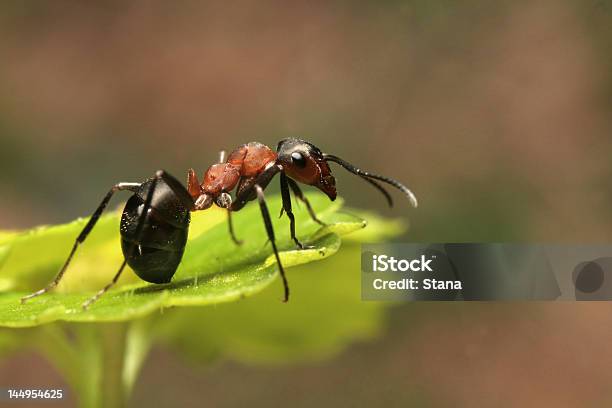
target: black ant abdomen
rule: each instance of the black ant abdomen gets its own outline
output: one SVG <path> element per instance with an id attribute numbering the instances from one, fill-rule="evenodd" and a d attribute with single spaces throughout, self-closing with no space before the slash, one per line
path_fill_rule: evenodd
<path id="1" fill-rule="evenodd" d="M 143 224 L 139 239 L 137 234 L 138 220 L 142 215 L 145 205 L 146 197 L 153 181 L 149 180 L 141 185 L 139 189 L 127 202 L 122 215 L 120 227 L 122 250 L 128 265 L 132 268 L 139 277 L 145 281 L 158 284 L 170 282 L 181 261 L 187 241 L 190 218 L 190 211 L 182 205 L 180 200 L 163 180 L 158 180 L 152 198 L 150 207 L 143 219 Z"/>

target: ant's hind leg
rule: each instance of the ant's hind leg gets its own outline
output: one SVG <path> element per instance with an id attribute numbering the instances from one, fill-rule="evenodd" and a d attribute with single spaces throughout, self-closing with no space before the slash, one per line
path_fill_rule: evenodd
<path id="1" fill-rule="evenodd" d="M 97 300 L 114 285 L 115 285 L 122 273 L 126 265 L 128 259 L 132 257 L 142 238 L 146 218 L 150 208 L 155 190 L 159 179 L 162 179 L 168 183 L 167 179 L 168 175 L 161 170 L 156 173 L 156 175 L 153 179 L 147 193 L 146 199 L 143 206 L 142 212 L 138 220 L 134 236 L 135 242 L 131 247 L 129 251 L 125 256 L 122 264 L 110 283 L 108 284 L 93 296 L 82 304 L 82 308 L 86 309 Z M 171 179 L 170 181 L 175 180 L 170 175 Z"/>
<path id="2" fill-rule="evenodd" d="M 303 194 L 299 186 L 295 181 L 288 177 L 287 176 L 287 181 L 293 192 L 296 197 L 306 205 L 309 214 L 313 221 L 322 226 L 326 226 L 327 224 L 318 219 L 316 215 L 307 198 Z"/>
<path id="3" fill-rule="evenodd" d="M 86 309 L 92 304 L 96 301 L 107 291 L 113 286 L 115 285 L 123 271 L 127 262 L 125 258 L 120 268 L 113 278 L 112 281 L 103 288 L 92 297 L 86 301 L 82 305 L 82 309 Z"/>
<path id="4" fill-rule="evenodd" d="M 282 172 L 280 176 L 280 181 L 282 201 L 283 209 L 286 213 L 290 221 L 290 231 L 291 237 L 299 249 L 306 249 L 313 248 L 304 245 L 300 242 L 296 236 L 295 227 L 295 219 L 294 215 L 292 211 L 292 207 L 290 193 L 288 185 L 288 177 Z"/>
<path id="5" fill-rule="evenodd" d="M 21 298 L 21 304 L 25 303 L 29 299 L 39 296 L 51 290 L 57 286 L 61 280 L 77 249 L 85 240 L 96 224 L 101 215 L 107 206 L 114 193 L 120 191 L 128 190 L 134 192 L 142 185 L 139 183 L 118 183 L 110 189 L 89 220 L 77 238 L 67 259 L 54 280 L 46 287 Z"/>

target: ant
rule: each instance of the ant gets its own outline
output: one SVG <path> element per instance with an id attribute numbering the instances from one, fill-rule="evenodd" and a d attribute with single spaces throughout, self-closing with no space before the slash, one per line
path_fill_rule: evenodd
<path id="1" fill-rule="evenodd" d="M 236 238 L 230 213 L 241 210 L 249 201 L 258 200 L 266 231 L 275 256 L 284 287 L 284 303 L 289 299 L 289 287 L 276 245 L 275 235 L 263 192 L 274 176 L 280 173 L 280 182 L 282 202 L 281 217 L 284 211 L 289 218 L 291 238 L 300 249 L 308 248 L 297 239 L 295 231 L 295 220 L 291 204 L 290 189 L 296 198 L 304 203 L 312 219 L 320 225 L 325 225 L 317 216 L 299 187 L 298 182 L 316 187 L 326 194 L 332 201 L 336 199 L 336 186 L 328 162 L 334 162 L 370 183 L 384 195 L 390 206 L 394 205 L 391 196 L 379 182 L 384 182 L 398 189 L 406 195 L 413 207 L 417 206 L 416 197 L 408 188 L 396 180 L 364 171 L 334 155 L 325 154 L 312 144 L 299 139 L 289 138 L 279 142 L 276 152 L 261 143 L 253 142 L 240 146 L 225 159 L 225 152 L 221 152 L 219 163 L 209 167 L 200 183 L 193 169 L 189 169 L 187 188 L 171 175 L 163 170 L 157 171 L 154 177 L 142 183 L 117 183 L 110 189 L 77 238 L 68 257 L 56 277 L 48 286 L 22 298 L 21 303 L 48 292 L 59 284 L 77 249 L 86 239 L 115 193 L 121 191 L 129 191 L 133 193 L 125 205 L 120 222 L 121 245 L 124 259 L 118 271 L 110 282 L 82 305 L 85 310 L 116 283 L 127 263 L 140 278 L 150 283 L 161 284 L 170 282 L 182 258 L 187 240 L 190 221 L 190 212 L 208 209 L 214 204 L 227 210 L 229 230 L 232 240 L 240 246 L 241 241 Z M 236 188 L 234 200 L 229 193 Z"/>

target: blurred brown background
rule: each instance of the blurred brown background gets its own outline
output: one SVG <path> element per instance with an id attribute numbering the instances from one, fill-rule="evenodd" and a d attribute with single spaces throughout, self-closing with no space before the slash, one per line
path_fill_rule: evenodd
<path id="1" fill-rule="evenodd" d="M 162 167 L 182 178 L 190 166 L 201 172 L 216 159 L 218 152 L 254 140 L 273 146 L 283 137 L 298 136 L 368 169 L 401 179 L 415 191 L 422 206 L 413 212 L 399 197 L 395 210 L 387 210 L 378 192 L 340 169 L 336 170 L 340 195 L 351 205 L 409 218 L 412 227 L 404 239 L 414 241 L 488 241 L 609 242 L 612 238 L 612 161 L 612 1 L 440 1 L 410 0 L 377 2 L 355 1 L 303 2 L 262 1 L 218 2 L 55 2 L 5 1 L 0 6 L 0 228 L 7 229 L 67 221 L 88 214 L 115 181 L 140 181 Z M 612 357 L 608 344 L 612 331 L 609 304 L 457 304 L 408 304 L 393 310 L 386 337 L 378 343 L 358 345 L 331 361 L 298 367 L 265 369 L 228 364 L 210 369 L 195 368 L 161 350 L 148 362 L 133 399 L 137 406 L 153 401 L 195 406 L 208 400 L 212 406 L 269 405 L 404 405 L 407 401 L 429 406 L 602 406 L 611 405 Z M 28 355 L 0 365 L 3 380 L 22 366 L 45 365 Z"/>

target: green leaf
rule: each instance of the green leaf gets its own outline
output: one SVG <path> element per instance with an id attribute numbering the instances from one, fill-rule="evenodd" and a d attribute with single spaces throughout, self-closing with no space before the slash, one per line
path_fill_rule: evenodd
<path id="1" fill-rule="evenodd" d="M 278 301 L 281 288 L 280 281 L 265 289 L 260 295 L 237 302 L 223 304 L 213 308 L 190 308 L 172 311 L 166 314 L 165 319 L 157 321 L 154 332 L 164 344 L 175 349 L 191 361 L 209 361 L 215 359 L 228 359 L 253 364 L 286 364 L 324 359 L 334 355 L 356 340 L 367 340 L 377 337 L 383 329 L 383 317 L 387 304 L 380 302 L 362 302 L 360 291 L 360 246 L 353 244 L 342 248 L 335 256 L 318 263 L 316 267 L 305 265 L 293 269 L 289 277 L 292 290 L 292 300 L 285 305 Z"/>
<path id="2" fill-rule="evenodd" d="M 75 238 L 83 227 L 86 219 L 59 226 L 43 227 L 17 234 L 0 235 L 0 291 L 0 326 L 27 327 L 58 320 L 89 322 L 106 321 L 122 321 L 144 316 L 164 307 L 215 304 L 239 299 L 259 292 L 275 280 L 278 273 L 257 205 L 249 205 L 242 211 L 235 214 L 236 232 L 246 243 L 238 248 L 230 240 L 223 211 L 210 210 L 193 214 L 189 240 L 183 261 L 171 283 L 164 285 L 152 285 L 140 280 L 130 271 L 126 270 L 115 289 L 106 294 L 86 311 L 81 308 L 82 302 L 111 280 L 121 262 L 118 227 L 120 213 L 116 212 L 102 217 L 90 237 L 77 253 L 61 284 L 53 291 L 21 305 L 19 301 L 20 297 L 43 286 L 51 280 L 64 261 Z M 273 220 L 282 260 L 286 268 L 323 259 L 337 252 L 341 242 L 339 236 L 363 228 L 366 224 L 358 217 L 338 212 L 341 201 L 331 202 L 322 194 L 308 196 L 319 216 L 328 226 L 321 228 L 311 220 L 305 209 L 295 209 L 299 238 L 315 248 L 297 251 L 289 236 L 289 230 L 287 218 Z M 281 206 L 280 196 L 268 199 L 271 212 L 279 211 Z M 277 291 L 277 302 L 283 292 Z"/>
<path id="3" fill-rule="evenodd" d="M 118 239 L 118 212 L 105 216 L 76 256 L 64 280 L 56 290 L 21 307 L 18 300 L 23 295 L 39 288 L 53 278 L 85 222 L 81 220 L 65 225 L 46 227 L 20 233 L 0 233 L 0 312 L 0 326 L 17 327 L 36 326 L 24 329 L 0 328 L 0 355 L 27 349 L 38 352 L 50 361 L 69 384 L 80 406 L 120 406 L 127 399 L 150 349 L 160 342 L 190 357 L 192 362 L 223 358 L 249 363 L 284 364 L 325 358 L 337 353 L 353 341 L 371 339 L 381 332 L 388 303 L 360 301 L 360 242 L 375 242 L 403 231 L 403 224 L 368 214 L 368 233 L 347 241 L 347 245 L 333 257 L 340 245 L 339 235 L 363 231 L 364 223 L 357 210 L 339 213 L 340 203 L 331 203 L 322 195 L 309 197 L 320 217 L 330 225 L 323 228 L 312 222 L 305 211 L 296 211 L 298 235 L 303 241 L 315 245 L 313 250 L 296 251 L 289 237 L 287 219 L 277 220 L 275 226 L 285 266 L 324 260 L 312 265 L 289 268 L 288 275 L 292 291 L 291 302 L 281 303 L 282 288 L 269 247 L 265 245 L 265 232 L 257 206 L 253 205 L 236 214 L 236 230 L 247 243 L 238 249 L 229 238 L 223 212 L 211 210 L 194 216 L 184 261 L 170 285 L 149 285 L 139 280 L 133 273 L 126 271 L 116 288 L 85 313 L 79 305 L 111 278 L 122 259 Z M 183 307 L 164 310 L 168 306 L 204 305 L 215 303 L 216 307 Z M 280 198 L 269 199 L 272 211 L 280 209 Z M 55 320 L 91 321 L 92 324 L 58 322 L 40 325 Z M 259 291 L 260 295 L 232 302 Z M 116 320 L 124 322 L 102 324 L 98 322 Z"/>

